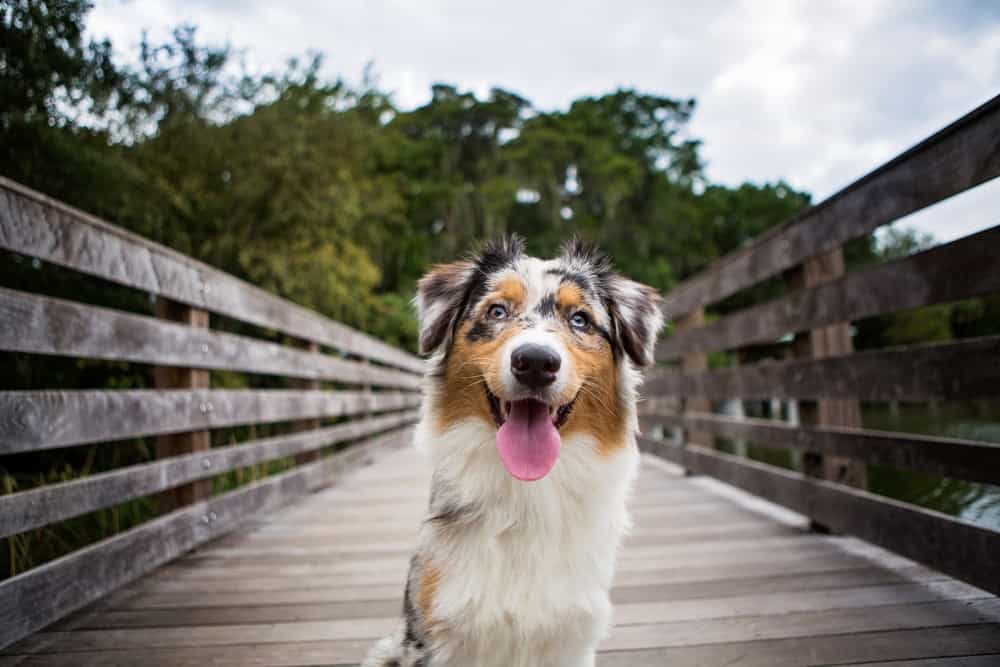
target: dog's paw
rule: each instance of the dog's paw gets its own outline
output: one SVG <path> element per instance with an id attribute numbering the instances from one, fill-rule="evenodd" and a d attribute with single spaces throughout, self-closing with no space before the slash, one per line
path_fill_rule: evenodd
<path id="1" fill-rule="evenodd" d="M 408 645 L 405 641 L 405 632 L 401 629 L 394 634 L 379 641 L 371 650 L 361 667 L 428 667 L 425 652 Z"/>

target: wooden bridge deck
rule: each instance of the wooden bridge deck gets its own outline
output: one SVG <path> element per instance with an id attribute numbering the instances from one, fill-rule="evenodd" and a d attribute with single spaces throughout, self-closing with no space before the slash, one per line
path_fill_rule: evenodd
<path id="1" fill-rule="evenodd" d="M 804 530 L 803 520 L 715 481 L 680 476 L 664 463 L 647 457 L 634 504 L 635 530 L 621 556 L 615 590 L 616 624 L 598 662 L 605 667 L 748 665 L 787 666 L 847 664 L 1000 666 L 1000 599 L 852 538 L 821 536 Z M 0 667 L 31 666 L 141 665 L 145 667 L 193 665 L 290 666 L 356 664 L 374 639 L 388 632 L 397 621 L 408 556 L 427 496 L 428 474 L 416 452 L 395 452 L 343 482 L 281 511 L 272 513 L 162 569 L 61 623 L 17 643 L 0 656 Z"/>

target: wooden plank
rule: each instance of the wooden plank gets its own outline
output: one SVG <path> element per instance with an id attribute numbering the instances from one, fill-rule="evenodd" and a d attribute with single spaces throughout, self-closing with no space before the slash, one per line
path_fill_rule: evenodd
<path id="1" fill-rule="evenodd" d="M 862 613 L 852 608 L 786 613 L 755 613 L 744 616 L 713 619 L 709 622 L 690 620 L 651 624 L 620 625 L 615 628 L 610 639 L 602 643 L 603 650 L 629 650 L 767 640 L 800 637 L 814 637 L 880 631 L 973 625 L 996 622 L 999 618 L 997 599 L 970 602 L 940 601 L 917 604 L 896 604 L 880 606 L 876 613 Z"/>
<path id="2" fill-rule="evenodd" d="M 851 534 L 992 592 L 1000 592 L 1000 561 L 994 555 L 1000 552 L 1000 532 L 929 510 L 887 498 L 699 447 L 680 448 L 665 444 L 651 448 L 649 439 L 642 439 L 639 444 L 653 454 L 671 448 L 677 450 L 686 467 L 698 474 L 709 475 L 810 517 L 836 531 Z"/>
<path id="3" fill-rule="evenodd" d="M 387 599 L 380 599 L 310 604 L 270 604 L 261 606 L 193 607 L 174 609 L 137 609 L 125 611 L 105 611 L 89 614 L 74 625 L 74 629 L 81 630 L 119 629 L 126 628 L 155 628 L 185 626 L 239 625 L 348 620 L 360 618 L 391 618 L 400 616 L 402 605 L 402 584 L 391 587 L 395 595 Z"/>
<path id="4" fill-rule="evenodd" d="M 23 664 L 28 667 L 131 667 L 138 665 L 145 667 L 204 667 L 208 665 L 215 667 L 356 667 L 371 647 L 373 641 L 365 639 L 315 642 L 289 642 L 269 644 L 257 644 L 176 648 L 146 648 L 133 651 L 90 651 L 48 654 L 31 657 L 29 662 L 20 664 L 21 656 L 1 658 L 0 667 Z"/>
<path id="5" fill-rule="evenodd" d="M 267 292 L 225 273 L 47 197 L 0 176 L 0 247 L 34 257 L 182 303 L 263 327 L 273 329 L 417 373 L 423 373 L 424 361 L 365 334 Z"/>
<path id="6" fill-rule="evenodd" d="M 908 346 L 856 353 L 852 355 L 813 360 L 773 362 L 762 362 L 733 369 L 717 370 L 694 374 L 658 371 L 649 373 L 642 390 L 648 395 L 666 394 L 679 396 L 698 395 L 716 398 L 738 397 L 749 398 L 826 398 L 880 401 L 913 401 L 994 398 L 1000 395 L 1000 335 L 952 342 Z"/>
<path id="7" fill-rule="evenodd" d="M 84 390 L 80 391 L 22 391 L 0 392 L 0 454 L 29 451 L 95 442 L 175 432 L 216 428 L 249 423 L 265 423 L 317 417 L 335 417 L 416 407 L 420 401 L 419 394 L 393 392 L 262 390 L 134 390 L 122 391 Z"/>
<path id="8" fill-rule="evenodd" d="M 179 601 L 179 606 L 163 608 L 145 608 L 141 597 L 127 609 L 98 610 L 72 622 L 72 629 L 85 629 L 297 622 L 390 616 L 398 613 L 402 602 L 402 587 L 389 584 L 381 589 L 372 588 L 372 599 L 336 602 L 334 591 L 317 587 L 250 597 L 244 592 L 234 592 L 222 595 L 236 595 L 243 604 L 227 606 L 218 604 L 213 595 L 212 606 L 203 606 L 202 599 L 189 597 Z M 760 578 L 737 578 L 705 580 L 648 586 L 620 587 L 612 590 L 612 599 L 617 604 L 658 600 L 680 600 L 771 592 L 819 590 L 886 584 L 905 583 L 906 579 L 887 570 L 869 567 L 850 570 Z"/>
<path id="9" fill-rule="evenodd" d="M 940 582 L 904 583 L 855 588 L 841 588 L 812 591 L 792 591 L 754 595 L 672 601 L 668 600 L 618 605 L 615 615 L 616 624 L 630 625 L 702 620 L 709 621 L 716 619 L 851 609 L 856 610 L 879 608 L 890 605 L 938 602 L 944 600 L 969 602 L 997 599 L 974 587 L 949 580 Z"/>
<path id="10" fill-rule="evenodd" d="M 916 211 L 995 178 L 1000 172 L 1000 95 L 973 111 L 824 201 L 760 237 L 752 244 L 731 253 L 666 295 L 662 309 L 668 319 L 714 303 L 803 262 L 808 258 L 839 246 Z"/>
<path id="11" fill-rule="evenodd" d="M 334 480 L 352 469 L 368 463 L 382 451 L 396 448 L 409 441 L 412 429 L 408 427 L 382 435 L 330 457 L 222 495 L 207 499 L 80 550 L 0 583 L 0 598 L 6 602 L 0 608 L 0 649 L 38 630 L 55 620 L 82 607 L 191 549 L 233 529 L 244 519 L 280 506 Z"/>
<path id="12" fill-rule="evenodd" d="M 975 601 L 966 605 L 953 601 L 914 605 L 893 604 L 880 606 L 880 622 L 862 617 L 856 611 L 858 606 L 823 608 L 824 597 L 818 596 L 807 601 L 818 603 L 819 609 L 807 604 L 804 613 L 792 615 L 798 608 L 796 600 L 787 611 L 740 613 L 740 602 L 730 612 L 725 610 L 725 601 L 686 601 L 681 607 L 719 606 L 723 615 L 706 617 L 698 610 L 692 615 L 684 613 L 677 615 L 672 627 L 662 624 L 627 628 L 604 646 L 615 649 L 627 649 L 806 636 L 819 636 L 852 632 L 920 627 L 975 625 L 995 621 L 998 617 L 996 600 Z M 392 632 L 399 625 L 398 610 L 380 617 L 356 616 L 352 619 L 290 622 L 267 624 L 184 626 L 149 628 L 106 628 L 99 630 L 52 631 L 34 635 L 12 647 L 11 652 L 30 654 L 42 650 L 49 653 L 112 650 L 136 650 L 141 648 L 237 645 L 250 643 L 305 642 L 356 639 L 375 640 Z M 871 600 L 892 600 L 895 591 L 875 588 Z M 703 637 L 691 632 L 694 621 L 712 619 L 712 624 L 703 623 Z M 637 615 L 631 610 L 642 605 L 619 605 L 629 619 Z M 738 616 L 753 616 L 756 623 L 732 622 Z M 616 620 L 618 626 L 635 626 L 627 620 Z M 680 625 L 688 632 L 677 632 Z"/>
<path id="13" fill-rule="evenodd" d="M 406 571 L 410 555 L 404 552 L 390 553 L 377 558 L 358 556 L 334 560 L 325 555 L 310 553 L 271 559 L 253 557 L 186 561 L 168 566 L 163 574 L 173 582 L 206 581 L 217 582 L 255 578 L 291 578 L 316 576 L 321 578 L 343 574 L 382 573 L 386 571 Z M 745 554 L 749 562 L 758 554 L 779 551 L 789 556 L 802 552 L 833 552 L 831 545 L 804 533 L 798 535 L 736 540 L 715 547 L 719 553 L 707 554 L 704 544 L 635 546 L 621 554 L 618 564 L 620 572 L 635 572 L 660 569 L 671 566 L 681 567 L 728 563 L 734 560 L 733 552 Z M 410 525 L 415 536 L 420 522 L 416 521 Z"/>
<path id="14" fill-rule="evenodd" d="M 869 667 L 997 667 L 1000 663 L 1000 653 L 992 653 L 987 655 L 973 655 L 939 658 L 934 658 L 896 661 L 879 661 L 875 662 L 867 661 L 863 664 Z"/>
<path id="15" fill-rule="evenodd" d="M 728 642 L 696 642 L 697 633 L 690 633 L 677 644 L 648 649 L 601 652 L 596 665 L 628 665 L 632 667 L 671 665 L 709 667 L 732 664 L 773 667 L 798 667 L 802 665 L 845 664 L 883 658 L 948 657 L 963 653 L 1000 650 L 999 625 L 992 623 L 962 623 L 952 627 L 920 627 L 920 618 L 910 618 L 910 627 L 901 619 L 902 629 Z M 257 665 L 298 667 L 304 665 L 354 665 L 364 654 L 385 621 L 359 623 L 355 635 L 365 635 L 356 639 L 330 639 L 340 627 L 335 622 L 325 627 L 320 623 L 241 627 L 233 630 L 231 641 L 227 641 L 225 626 L 193 629 L 198 637 L 216 635 L 218 642 L 206 641 L 188 646 L 160 646 L 160 640 L 175 635 L 183 641 L 182 627 L 155 632 L 123 631 L 114 636 L 147 635 L 153 646 L 138 647 L 135 640 L 125 642 L 121 648 L 69 650 L 32 658 L 29 665 L 101 665 L 116 664 L 171 665 Z M 263 641 L 251 639 L 235 640 L 256 629 Z M 99 641 L 102 632 L 75 633 Z M 837 619 L 848 628 L 853 621 Z M 922 612 L 929 619 L 934 615 L 932 610 Z M 891 625 L 884 620 L 873 625 Z"/>
<path id="16" fill-rule="evenodd" d="M 742 310 L 696 330 L 677 330 L 670 337 L 659 342 L 656 354 L 659 360 L 677 359 L 683 354 L 740 348 L 751 344 L 772 342 L 786 334 L 878 315 L 1000 292 L 1000 271 L 996 271 L 996 259 L 1000 251 L 1000 225 L 990 229 L 914 255 L 854 272 L 827 283 L 798 290 L 782 298 Z"/>
<path id="17" fill-rule="evenodd" d="M 393 632 L 400 623 L 397 610 L 393 615 L 377 618 L 356 617 L 352 619 L 230 626 L 221 625 L 120 629 L 108 628 L 96 631 L 51 632 L 39 633 L 11 647 L 13 653 L 29 654 L 42 650 L 47 653 L 82 652 L 114 650 L 125 651 L 144 649 L 239 645 L 252 643 L 265 644 L 292 642 L 298 643 L 360 639 L 372 642 Z"/>
<path id="18" fill-rule="evenodd" d="M 395 576 L 385 577 L 380 581 L 349 585 L 340 582 L 309 579 L 252 579 L 241 582 L 237 591 L 233 587 L 210 582 L 176 582 L 166 580 L 158 574 L 141 582 L 140 589 L 116 594 L 101 608 L 126 610 L 145 609 L 174 609 L 191 607 L 194 603 L 201 607 L 260 606 L 272 604 L 318 604 L 348 601 L 398 599 L 402 594 L 401 581 L 405 580 L 405 572 Z M 727 563 L 708 566 L 696 566 L 649 571 L 630 576 L 631 580 L 616 579 L 612 595 L 639 587 L 650 590 L 679 588 L 689 590 L 683 597 L 690 600 L 699 597 L 724 597 L 730 589 L 711 588 L 711 582 L 734 582 L 733 595 L 746 586 L 754 593 L 753 581 L 772 582 L 777 577 L 807 577 L 821 574 L 831 577 L 844 573 L 846 582 L 842 588 L 850 584 L 849 573 L 872 565 L 869 561 L 840 553 L 833 553 L 799 560 L 754 558 L 739 564 Z M 704 595 L 693 594 L 691 588 L 707 585 Z M 920 581 L 932 581 L 933 577 L 927 576 Z"/>
<path id="19" fill-rule="evenodd" d="M 655 424 L 674 425 L 685 424 L 723 438 L 745 438 L 767 447 L 800 451 L 815 451 L 826 455 L 841 456 L 864 461 L 871 464 L 918 471 L 933 475 L 994 484 L 1000 483 L 1000 445 L 978 441 L 849 428 L 796 426 L 774 420 L 747 418 L 736 419 L 720 415 L 702 413 L 686 415 L 642 415 L 639 420 L 648 428 Z"/>
<path id="20" fill-rule="evenodd" d="M 267 568 L 262 567 L 240 566 L 238 576 L 217 576 L 224 568 L 199 565 L 186 577 L 179 567 L 173 567 L 169 573 L 145 585 L 144 592 L 152 595 L 175 594 L 208 598 L 228 594 L 238 584 L 240 593 L 285 591 L 317 589 L 319 585 L 336 589 L 397 584 L 405 580 L 407 562 L 405 558 L 395 562 L 381 561 L 380 567 L 358 568 L 325 566 L 320 563 L 280 565 L 268 564 Z M 622 562 L 616 571 L 615 582 L 619 586 L 653 585 L 724 576 L 735 571 L 765 572 L 771 575 L 798 571 L 811 572 L 835 569 L 853 569 L 866 564 L 863 559 L 840 553 L 829 545 L 814 542 L 799 548 L 776 552 L 763 549 L 752 550 L 741 560 L 737 554 L 707 553 L 700 559 L 693 557 L 666 557 L 642 561 Z M 410 537 L 416 544 L 416 525 Z M 347 533 L 339 539 L 351 540 L 353 536 Z"/>
<path id="21" fill-rule="evenodd" d="M 414 374 L 266 342 L 247 337 L 180 325 L 149 317 L 16 291 L 0 287 L 0 349 L 30 353 L 130 361 L 157 365 L 229 370 L 345 383 L 416 389 L 420 387 L 420 378 Z"/>
<path id="22" fill-rule="evenodd" d="M 156 458 L 163 459 L 193 453 L 203 453 L 211 449 L 211 434 L 208 429 L 179 433 L 165 433 L 157 436 L 155 446 Z M 210 372 L 204 369 L 169 366 L 155 366 L 154 371 L 154 383 L 158 390 L 186 389 L 191 390 L 207 390 L 210 386 Z M 157 496 L 157 507 L 160 513 L 166 513 L 212 496 L 212 483 L 210 479 L 199 479 L 167 489 Z M 156 304 L 157 317 L 193 329 L 209 329 L 209 312 L 160 297 Z"/>
<path id="23" fill-rule="evenodd" d="M 946 576 L 928 571 L 923 573 L 903 575 L 881 567 L 857 566 L 858 567 L 812 572 L 783 572 L 772 576 L 746 575 L 738 571 L 711 579 L 697 579 L 652 585 L 617 586 L 611 590 L 614 604 L 711 598 L 721 598 L 762 593 L 776 593 L 826 590 L 941 580 Z"/>
<path id="24" fill-rule="evenodd" d="M 332 444 L 344 442 L 415 422 L 418 414 L 413 410 L 294 434 L 250 441 L 130 467 L 0 497 L 0 537 L 4 537 L 173 488 L 196 480 L 209 478 L 232 470 L 310 451 Z"/>
<path id="25" fill-rule="evenodd" d="M 609 651 L 598 657 L 598 667 L 711 667 L 738 665 L 742 667 L 801 667 L 805 665 L 840 665 L 871 662 L 875 660 L 912 659 L 1000 652 L 1000 625 L 987 623 L 968 626 L 881 631 L 757 641 L 734 642 L 628 651 Z"/>
<path id="26" fill-rule="evenodd" d="M 345 603 L 355 603 L 371 601 L 401 601 L 405 584 L 405 572 L 399 578 L 379 584 L 344 586 L 321 585 L 314 581 L 311 586 L 294 588 L 269 586 L 264 582 L 246 582 L 254 585 L 245 590 L 242 585 L 237 591 L 232 588 L 195 598 L 188 592 L 171 592 L 147 591 L 143 582 L 143 589 L 138 594 L 130 593 L 112 604 L 101 605 L 102 609 L 120 609 L 129 612 L 137 610 L 165 610 L 189 608 L 196 602 L 199 608 L 240 607 L 257 607 L 271 605 L 299 605 Z M 109 597 L 116 598 L 117 594 Z"/>
<path id="27" fill-rule="evenodd" d="M 736 665 L 743 667 L 801 667 L 805 665 L 849 664 L 882 659 L 919 660 L 922 653 L 940 661 L 927 664 L 982 666 L 992 664 L 987 661 L 956 662 L 953 656 L 975 652 L 977 647 L 998 647 L 997 625 L 983 624 L 956 628 L 917 629 L 777 640 L 741 642 L 637 651 L 604 652 L 597 657 L 597 667 L 717 667 Z M 301 667 L 308 665 L 346 667 L 358 664 L 372 643 L 366 640 L 303 642 L 150 649 L 131 651 L 76 652 L 36 656 L 24 665 L 32 667 L 105 667 L 138 664 L 148 667 Z M 11 656 L 2 667 L 17 665 L 20 658 Z M 999 649 L 980 649 L 995 654 Z"/>

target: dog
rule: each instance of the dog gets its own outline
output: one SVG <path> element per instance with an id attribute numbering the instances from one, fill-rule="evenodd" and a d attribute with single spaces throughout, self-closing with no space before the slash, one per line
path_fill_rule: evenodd
<path id="1" fill-rule="evenodd" d="M 557 259 L 544 260 L 526 255 L 522 239 L 511 236 L 488 243 L 471 259 L 437 266 L 417 283 L 420 352 L 430 355 L 421 416 L 414 435 L 417 447 L 428 454 L 433 466 L 431 498 L 406 581 L 402 627 L 375 645 L 362 667 L 593 667 L 596 647 L 608 630 L 612 611 L 609 595 L 619 543 L 629 524 L 627 501 L 638 466 L 636 400 L 641 368 L 651 364 L 662 319 L 659 292 L 615 273 L 609 260 L 589 244 L 574 240 L 564 245 Z"/>

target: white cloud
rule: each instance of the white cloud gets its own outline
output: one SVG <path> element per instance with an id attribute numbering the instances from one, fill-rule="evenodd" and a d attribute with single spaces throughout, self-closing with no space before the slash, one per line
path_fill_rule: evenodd
<path id="1" fill-rule="evenodd" d="M 206 3 L 187 0 L 99 1 L 88 22 L 92 36 L 110 36 L 124 58 L 133 51 L 143 28 L 158 40 L 183 21 L 198 25 L 202 38 L 244 49 L 251 67 L 279 70 L 287 59 L 311 49 L 326 52 L 328 74 L 357 82 L 366 63 L 373 60 L 383 84 L 405 108 L 425 102 L 432 82 L 446 81 L 484 94 L 492 85 L 512 89 L 542 108 L 562 108 L 578 96 L 600 94 L 622 85 L 683 98 L 694 96 L 700 102 L 691 131 L 703 141 L 710 179 L 728 183 L 784 179 L 822 199 L 1000 91 L 1000 3 L 987 1 L 869 0 L 806 2 L 795 0 L 713 0 L 678 2 L 659 0 L 579 0 L 573 4 L 519 0 L 491 3 L 451 0 L 370 0 L 358 2 L 227 0 Z M 945 240 L 992 221 L 979 212 L 1000 209 L 1000 187 L 987 186 L 912 218 L 913 223 Z"/>

